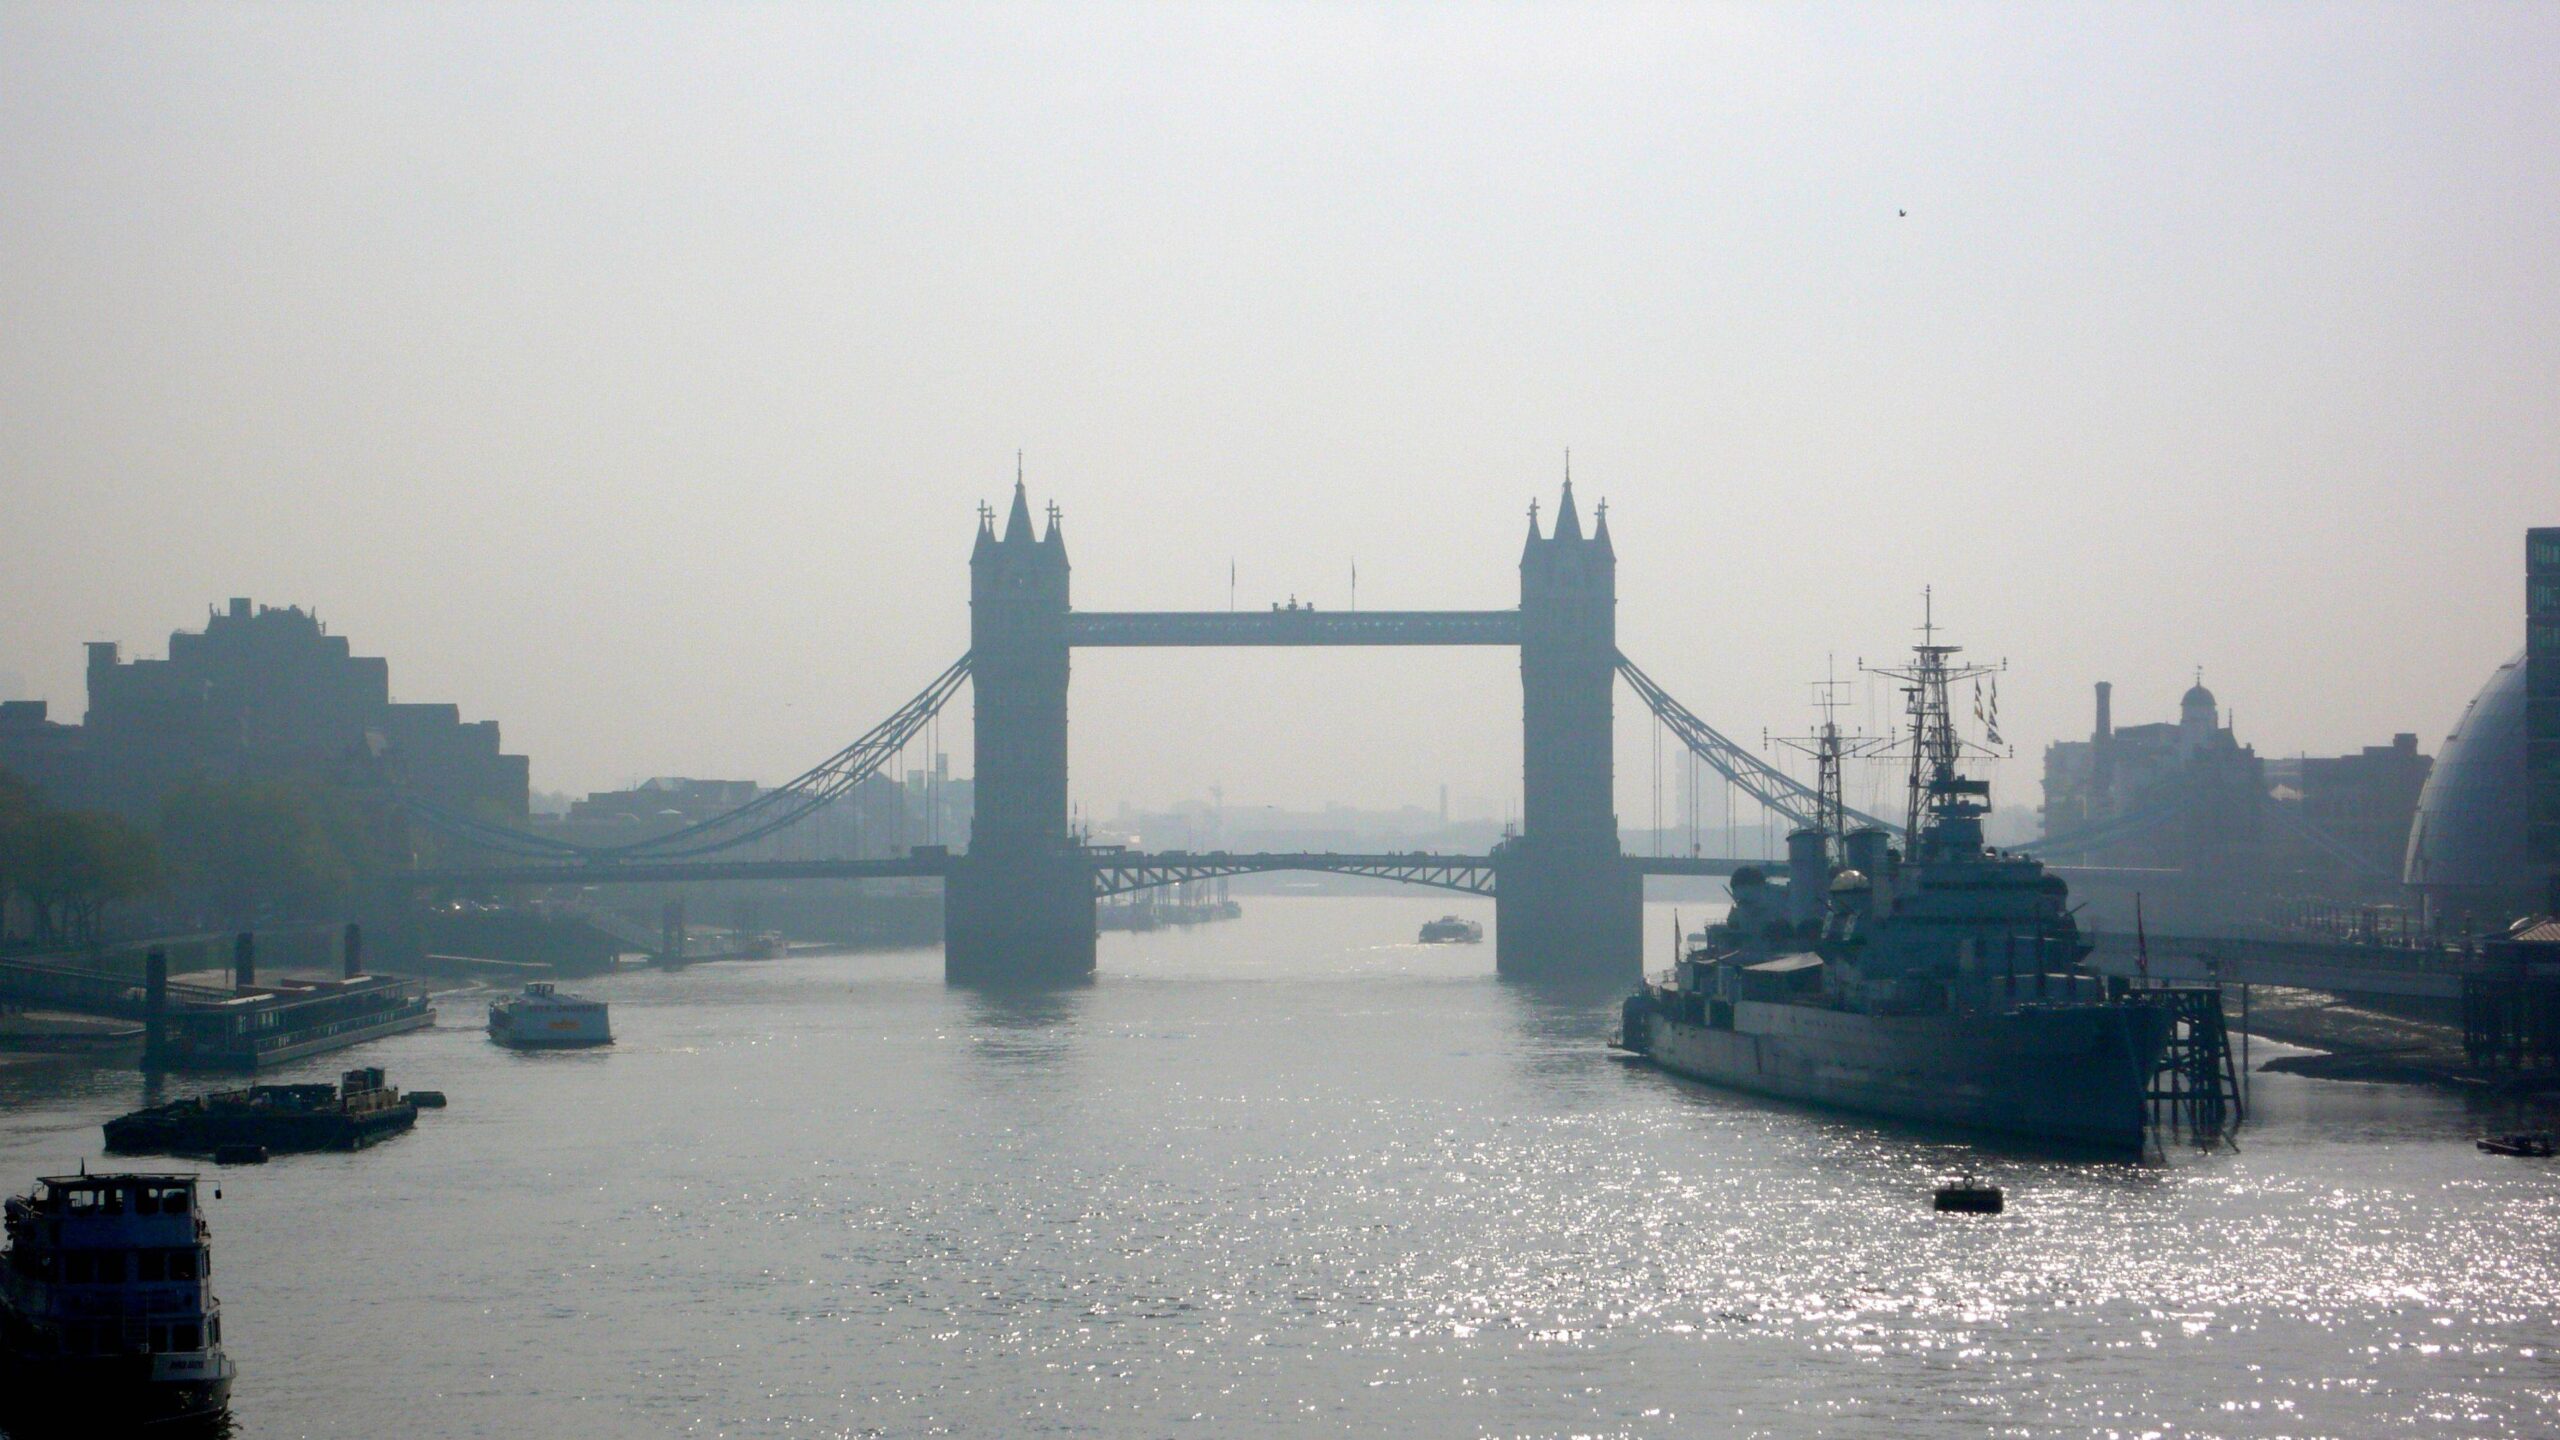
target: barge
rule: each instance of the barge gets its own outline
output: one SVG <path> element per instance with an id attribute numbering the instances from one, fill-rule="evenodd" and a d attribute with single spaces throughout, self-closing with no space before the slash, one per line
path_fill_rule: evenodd
<path id="1" fill-rule="evenodd" d="M 338 1087 L 325 1084 L 255 1085 L 236 1090 L 214 1092 L 132 1112 L 104 1123 L 105 1148 L 111 1153 L 184 1155 L 219 1158 L 226 1153 L 357 1150 L 414 1127 L 418 1106 L 387 1083 L 381 1068 L 368 1067 L 347 1071 Z"/>

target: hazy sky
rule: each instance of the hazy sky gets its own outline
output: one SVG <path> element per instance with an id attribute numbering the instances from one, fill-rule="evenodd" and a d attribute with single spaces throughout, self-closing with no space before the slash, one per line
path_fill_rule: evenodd
<path id="1" fill-rule="evenodd" d="M 1210 608 L 1298 597 L 1374 608 L 1510 605 L 1528 500 L 1553 495 L 1567 445 L 1585 504 L 1607 496 L 1621 558 L 1621 646 L 1694 708 L 1738 736 L 1805 725 L 1807 680 L 1908 644 L 1924 583 L 1961 641 L 2008 659 L 2009 799 L 2031 805 L 2041 744 L 2086 732 L 2091 681 L 2115 680 L 2120 721 L 2168 719 L 2195 663 L 2264 753 L 2333 752 L 2417 729 L 2431 748 L 2521 632 L 2521 527 L 2560 518 L 2560 6 L 1670 7 L 0 6 L 0 669 L 76 718 L 85 639 L 152 654 L 226 595 L 305 604 L 392 667 L 396 693 L 500 720 L 542 789 L 588 790 L 659 772 L 782 779 L 872 724 L 961 652 L 974 506 L 1003 499 L 1022 448 L 1036 503 L 1061 503 L 1082 607 Z M 1078 799 L 1409 802 L 1499 813 L 1518 791 L 1517 658 L 1489 650 L 1080 653 L 1073 752 Z M 1652 739 L 1621 690 L 1621 819 L 1649 824 Z M 965 712 L 943 731 L 966 772 Z"/>

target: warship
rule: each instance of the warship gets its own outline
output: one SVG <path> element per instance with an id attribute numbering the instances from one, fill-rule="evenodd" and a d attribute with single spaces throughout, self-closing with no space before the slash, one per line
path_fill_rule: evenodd
<path id="1" fill-rule="evenodd" d="M 2031 858 L 1984 844 L 1990 785 L 1961 773 L 1964 759 L 1997 753 L 1958 736 L 1947 701 L 1950 682 L 1990 675 L 1993 667 L 1957 665 L 1929 623 L 1913 664 L 1879 671 L 1903 682 L 1911 726 L 1900 747 L 1911 763 L 1903 842 L 1880 823 L 1849 828 L 1838 775 L 1847 748 L 1834 721 L 1821 726 L 1816 823 L 1791 835 L 1784 878 L 1748 866 L 1732 876 L 1730 915 L 1624 1004 L 1619 1045 L 1667 1071 L 1700 1081 L 1844 1110 L 2132 1156 L 2144 1153 L 2155 1117 L 2174 1119 L 2216 1136 L 2238 1120 L 2239 1097 L 2216 987 L 2131 982 L 2088 975 L 2065 881 Z"/>

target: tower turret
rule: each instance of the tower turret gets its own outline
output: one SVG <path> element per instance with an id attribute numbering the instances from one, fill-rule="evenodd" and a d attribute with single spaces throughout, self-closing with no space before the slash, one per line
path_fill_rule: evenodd
<path id="1" fill-rule="evenodd" d="M 1000 538 L 993 529 L 990 510 L 982 506 L 980 531 L 971 559 L 971 631 L 977 786 L 972 849 L 1029 850 L 1064 845 L 1067 832 L 1066 726 L 1069 651 L 1066 630 L 1071 573 L 1057 509 L 1051 506 L 1047 537 L 1037 534 L 1024 484 L 1018 479 Z"/>
<path id="2" fill-rule="evenodd" d="M 1601 507 L 1598 529 L 1586 536 L 1568 475 L 1550 534 L 1540 536 L 1534 514 L 1521 561 L 1520 638 L 1523 734 L 1522 834 L 1510 849 L 1499 883 L 1497 964 L 1505 974 L 1615 973 L 1637 963 L 1641 879 L 1622 860 L 1613 801 L 1613 700 L 1618 656 L 1615 641 L 1615 556 Z"/>

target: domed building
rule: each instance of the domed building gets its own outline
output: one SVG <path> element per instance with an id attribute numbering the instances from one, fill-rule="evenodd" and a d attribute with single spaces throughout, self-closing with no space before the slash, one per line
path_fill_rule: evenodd
<path id="1" fill-rule="evenodd" d="M 2498 668 L 2470 702 L 2447 740 L 2421 793 L 2406 852 L 2404 880 L 2422 895 L 2429 920 L 2459 921 L 2466 916 L 2490 926 L 2537 908 L 2541 875 L 2527 857 L 2525 815 L 2526 656 L 2521 652 Z"/>

